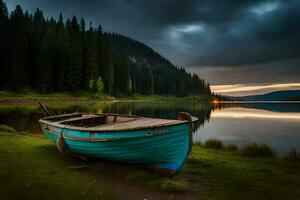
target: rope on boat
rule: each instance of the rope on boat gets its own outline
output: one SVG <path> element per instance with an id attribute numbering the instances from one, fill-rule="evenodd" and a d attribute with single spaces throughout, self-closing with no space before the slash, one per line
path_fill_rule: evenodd
<path id="1" fill-rule="evenodd" d="M 56 142 L 57 150 L 58 148 L 59 152 L 63 153 L 66 149 L 66 144 L 64 140 L 63 133 L 64 130 L 66 126 L 65 125 L 62 129 L 62 130 Z M 41 107 L 47 116 L 48 116 L 52 115 L 50 113 L 44 105 L 40 102 L 37 103 L 41 106 Z M 56 117 L 58 116 L 53 116 Z"/>
<path id="2" fill-rule="evenodd" d="M 56 142 L 57 150 L 58 148 L 59 152 L 63 153 L 66 149 L 66 144 L 64 140 L 63 133 L 63 132 L 65 128 L 66 127 L 63 127 L 61 132 Z"/>

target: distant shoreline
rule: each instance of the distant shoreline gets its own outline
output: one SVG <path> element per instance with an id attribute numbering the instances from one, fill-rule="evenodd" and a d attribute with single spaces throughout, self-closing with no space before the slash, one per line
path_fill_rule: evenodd
<path id="1" fill-rule="evenodd" d="M 253 103 L 257 104 L 258 103 L 296 103 L 296 104 L 300 103 L 300 101 L 221 101 L 218 103 L 229 104 L 246 104 L 251 103 L 249 104 Z"/>
<path id="2" fill-rule="evenodd" d="M 201 103 L 216 104 L 214 105 L 221 104 L 300 104 L 300 101 L 220 101 L 217 103 L 211 102 L 208 100 L 203 100 L 203 97 L 199 96 L 193 97 L 186 97 L 164 96 L 132 96 L 134 97 L 114 98 L 98 98 L 100 99 L 95 98 L 81 97 L 71 97 L 67 98 L 61 97 L 38 97 L 34 98 L 18 97 L 10 97 L 6 98 L 4 97 L 0 97 L 0 104 L 31 104 L 40 102 L 51 103 L 67 102 L 78 103 L 108 103 L 136 103 L 141 102 L 139 103 L 164 102 L 169 102 L 178 103 L 182 102 Z"/>
<path id="3" fill-rule="evenodd" d="M 210 103 L 211 97 L 207 95 L 200 95 L 180 97 L 168 95 L 140 95 L 136 94 L 131 96 L 111 96 L 103 94 L 97 96 L 91 93 L 79 93 L 77 94 L 63 93 L 41 94 L 32 92 L 28 92 L 22 93 L 12 92 L 0 91 L 0 104 L 28 104 L 37 103 L 38 101 L 45 102 L 55 103 L 56 102 L 93 102 L 97 103 L 104 102 L 110 103 L 121 102 L 168 102 L 172 101 L 173 102 L 193 102 L 206 103 Z"/>

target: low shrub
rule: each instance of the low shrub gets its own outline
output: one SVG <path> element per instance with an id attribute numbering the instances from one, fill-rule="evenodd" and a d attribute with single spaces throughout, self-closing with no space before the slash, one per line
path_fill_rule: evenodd
<path id="1" fill-rule="evenodd" d="M 229 145 L 225 148 L 229 151 L 237 151 L 238 149 L 238 147 L 236 145 L 232 144 Z"/>
<path id="2" fill-rule="evenodd" d="M 200 141 L 196 141 L 198 142 L 193 142 L 193 145 L 201 147 L 203 147 L 203 143 Z"/>
<path id="3" fill-rule="evenodd" d="M 275 157 L 275 153 L 268 145 L 264 144 L 258 144 L 255 143 L 247 145 L 246 146 L 240 149 L 240 154 L 245 156 L 256 157 Z"/>
<path id="4" fill-rule="evenodd" d="M 223 149 L 223 144 L 220 140 L 214 139 L 210 139 L 208 140 L 204 143 L 204 147 L 206 148 L 215 149 Z"/>
<path id="5" fill-rule="evenodd" d="M 294 148 L 290 150 L 288 154 L 284 157 L 284 159 L 292 161 L 300 161 L 300 153 L 297 152 L 295 148 Z"/>

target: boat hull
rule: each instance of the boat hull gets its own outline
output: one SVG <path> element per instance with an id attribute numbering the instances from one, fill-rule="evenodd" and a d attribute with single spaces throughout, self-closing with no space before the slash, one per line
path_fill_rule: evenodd
<path id="1" fill-rule="evenodd" d="M 69 129 L 65 129 L 48 125 L 43 130 L 44 135 L 56 143 L 60 135 L 62 135 L 67 149 L 69 151 L 87 156 L 103 158 L 104 159 L 122 162 L 138 164 L 169 174 L 173 174 L 180 170 L 188 157 L 190 152 L 190 128 L 188 123 L 183 123 L 181 124 L 173 125 L 156 128 L 150 128 L 143 130 L 119 131 L 87 132 Z"/>

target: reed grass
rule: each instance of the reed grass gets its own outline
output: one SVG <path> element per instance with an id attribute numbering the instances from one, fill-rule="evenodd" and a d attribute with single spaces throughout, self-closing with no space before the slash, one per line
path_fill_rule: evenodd
<path id="1" fill-rule="evenodd" d="M 203 146 L 206 148 L 213 149 L 223 149 L 224 147 L 223 143 L 222 142 L 222 141 L 215 139 L 210 139 L 206 141 Z"/>
<path id="2" fill-rule="evenodd" d="M 283 158 L 290 161 L 300 161 L 300 153 L 295 150 L 297 149 L 293 148 L 289 151 L 289 153 Z"/>
<path id="3" fill-rule="evenodd" d="M 228 151 L 232 151 L 233 152 L 238 151 L 238 147 L 237 146 L 233 144 L 228 144 L 230 145 L 226 146 L 226 148 Z"/>
<path id="4" fill-rule="evenodd" d="M 203 145 L 202 141 L 195 141 L 197 142 L 193 142 L 193 145 L 201 147 L 203 147 Z"/>
<path id="5" fill-rule="evenodd" d="M 241 155 L 253 157 L 276 157 L 276 154 L 268 145 L 264 144 L 258 144 L 254 143 L 245 146 L 241 148 L 239 152 Z"/>

